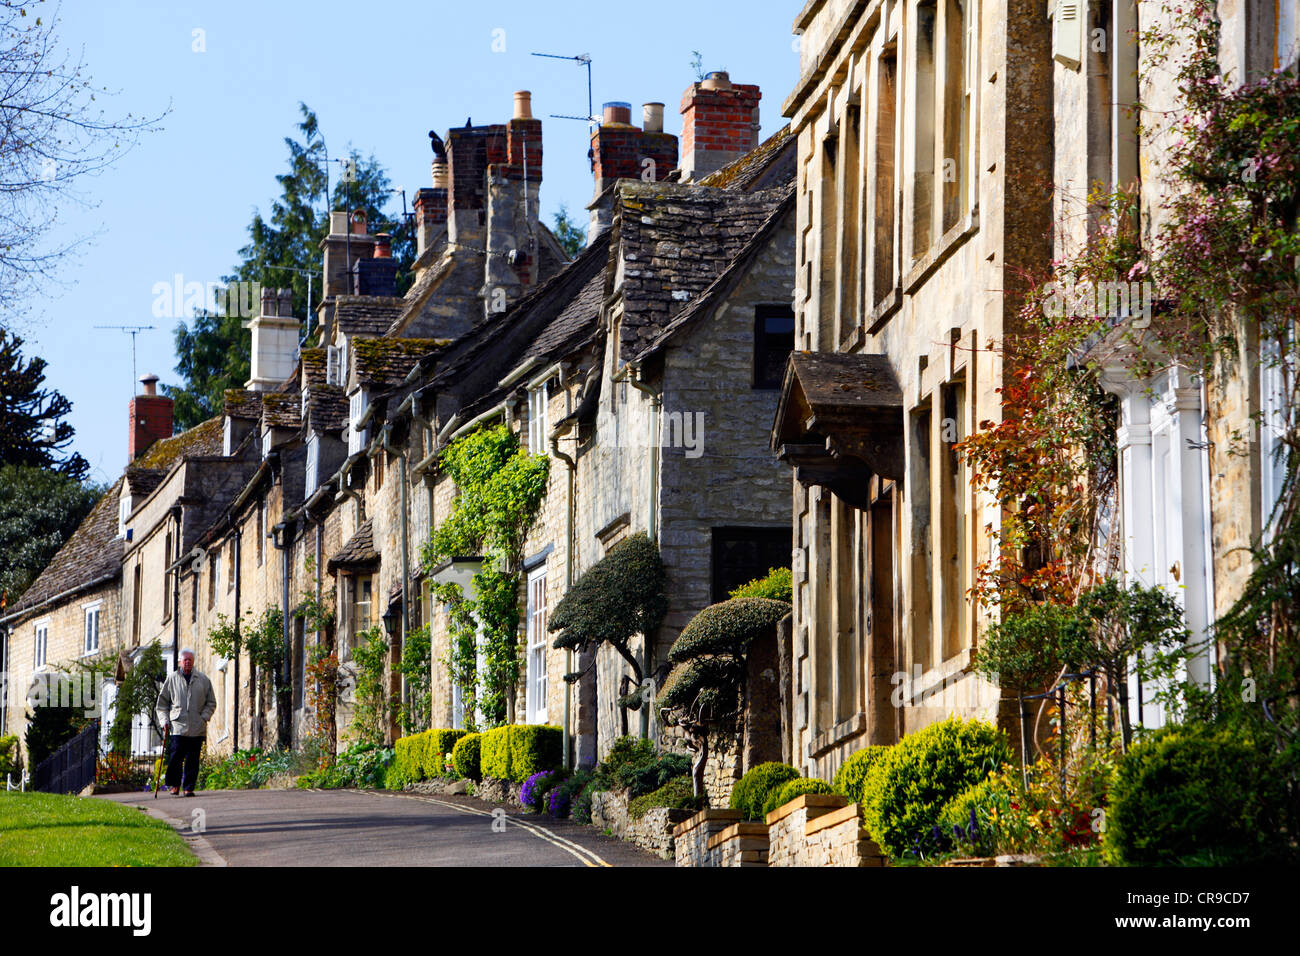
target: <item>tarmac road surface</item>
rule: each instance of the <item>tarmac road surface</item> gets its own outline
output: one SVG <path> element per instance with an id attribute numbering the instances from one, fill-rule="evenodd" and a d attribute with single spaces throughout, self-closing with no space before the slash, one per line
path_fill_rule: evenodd
<path id="1" fill-rule="evenodd" d="M 144 792 L 98 796 L 160 815 L 181 830 L 204 864 L 236 866 L 672 866 L 629 843 L 602 835 L 591 826 L 508 810 L 465 796 L 345 790 L 241 790 L 233 791 L 200 791 L 192 798 Z"/>

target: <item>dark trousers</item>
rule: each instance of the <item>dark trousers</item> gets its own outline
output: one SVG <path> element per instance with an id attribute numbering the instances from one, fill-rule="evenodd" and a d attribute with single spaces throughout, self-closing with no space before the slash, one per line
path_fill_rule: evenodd
<path id="1" fill-rule="evenodd" d="M 197 737 L 173 735 L 170 739 L 170 748 L 164 784 L 169 787 L 181 786 L 183 781 L 183 790 L 192 791 L 196 786 L 200 760 L 200 753 L 205 737 L 201 736 Z"/>

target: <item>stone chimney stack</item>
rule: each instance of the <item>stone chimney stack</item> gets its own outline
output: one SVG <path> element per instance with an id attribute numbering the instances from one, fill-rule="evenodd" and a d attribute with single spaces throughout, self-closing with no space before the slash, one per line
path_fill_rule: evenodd
<path id="1" fill-rule="evenodd" d="M 485 194 L 485 217 L 483 221 L 484 281 L 480 294 L 483 301 L 485 318 L 504 309 L 538 281 L 538 221 L 543 152 L 542 123 L 531 114 L 531 95 L 527 90 L 514 93 L 514 114 L 504 129 L 504 137 L 492 134 L 486 141 L 487 163 L 483 182 Z M 453 158 L 453 191 L 460 188 L 459 172 Z M 459 214 L 459 208 L 453 208 L 453 215 Z"/>
<path id="2" fill-rule="evenodd" d="M 324 255 L 324 300 L 349 293 L 349 275 L 358 261 L 372 258 L 376 239 L 368 234 L 365 210 L 356 210 L 350 214 L 344 211 L 331 211 L 330 216 L 330 231 L 321 244 Z"/>
<path id="3" fill-rule="evenodd" d="M 612 187 L 619 179 L 634 179 L 651 182 L 664 180 L 678 166 L 678 137 L 663 133 L 663 103 L 648 103 L 643 105 L 643 127 L 631 126 L 631 105 L 624 102 L 610 102 L 603 105 L 601 123 L 591 136 L 591 159 L 595 185 L 594 200 L 588 207 L 590 214 L 588 242 L 592 241 L 611 225 L 613 201 Z"/>
<path id="4" fill-rule="evenodd" d="M 759 114 L 760 88 L 754 85 L 733 85 L 726 72 L 712 72 L 701 82 L 693 84 L 683 95 L 681 109 L 683 117 L 681 177 L 683 182 L 695 181 L 749 152 L 759 144 Z"/>
<path id="5" fill-rule="evenodd" d="M 257 391 L 270 391 L 280 386 L 294 371 L 298 356 L 300 321 L 292 315 L 292 292 L 288 289 L 274 290 L 263 287 L 260 314 L 244 325 L 252 330 L 250 379 L 244 388 Z"/>
<path id="6" fill-rule="evenodd" d="M 139 379 L 145 389 L 144 394 L 133 397 L 129 404 L 128 457 L 132 462 L 156 441 L 173 436 L 173 399 L 157 394 L 158 375 L 146 374 Z"/>

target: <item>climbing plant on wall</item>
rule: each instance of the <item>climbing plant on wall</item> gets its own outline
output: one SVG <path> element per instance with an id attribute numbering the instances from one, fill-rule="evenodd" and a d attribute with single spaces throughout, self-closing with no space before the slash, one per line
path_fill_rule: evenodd
<path id="1" fill-rule="evenodd" d="M 446 606 L 451 641 L 442 663 L 463 695 L 466 725 L 472 729 L 479 713 L 488 728 L 506 721 L 508 700 L 518 680 L 519 593 L 522 580 L 522 547 L 545 497 L 550 458 L 525 452 L 507 425 L 479 428 L 448 446 L 439 463 L 455 484 L 458 493 L 451 511 L 421 551 L 426 574 L 453 557 L 482 556 L 482 565 L 473 577 L 472 595 L 455 583 L 435 584 L 432 593 Z"/>

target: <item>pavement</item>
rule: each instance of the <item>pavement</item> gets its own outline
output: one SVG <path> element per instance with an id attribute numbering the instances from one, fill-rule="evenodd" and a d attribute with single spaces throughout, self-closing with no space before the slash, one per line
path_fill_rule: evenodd
<path id="1" fill-rule="evenodd" d="M 257 866 L 673 866 L 630 843 L 602 835 L 591 826 L 510 810 L 467 796 L 348 790 L 236 790 L 232 791 L 198 791 L 194 798 L 144 792 L 102 795 L 97 798 L 137 807 L 175 826 L 205 866 Z"/>

